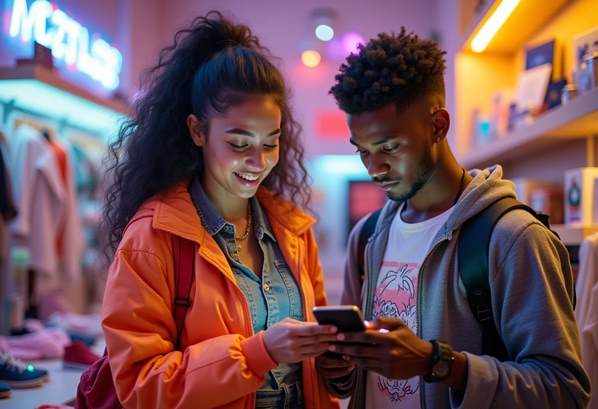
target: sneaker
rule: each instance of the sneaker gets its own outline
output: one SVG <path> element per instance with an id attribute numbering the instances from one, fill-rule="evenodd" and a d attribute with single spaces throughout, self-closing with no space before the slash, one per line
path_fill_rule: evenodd
<path id="1" fill-rule="evenodd" d="M 92 352 L 85 344 L 79 341 L 74 341 L 70 346 L 65 347 L 63 361 L 63 367 L 66 368 L 81 369 L 85 369 L 99 359 L 100 357 Z"/>
<path id="2" fill-rule="evenodd" d="M 11 387 L 8 385 L 4 383 L 0 383 L 0 399 L 2 399 L 9 398 L 11 394 Z"/>
<path id="3" fill-rule="evenodd" d="M 71 342 L 79 341 L 86 345 L 86 346 L 91 347 L 95 344 L 96 340 L 96 338 L 92 336 L 87 336 L 87 335 L 69 332 L 68 335 L 70 338 Z"/>
<path id="4" fill-rule="evenodd" d="M 13 388 L 30 388 L 40 386 L 48 379 L 48 371 L 36 368 L 30 364 L 26 364 L 14 358 L 10 353 L 5 352 L 0 354 L 0 383 L 4 383 Z"/>

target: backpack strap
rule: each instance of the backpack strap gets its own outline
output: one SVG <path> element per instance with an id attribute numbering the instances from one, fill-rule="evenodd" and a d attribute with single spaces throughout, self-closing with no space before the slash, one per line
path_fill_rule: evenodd
<path id="1" fill-rule="evenodd" d="M 381 212 L 382 208 L 380 208 L 369 215 L 366 220 L 359 234 L 358 241 L 357 262 L 359 277 L 360 288 L 361 288 L 365 279 L 365 247 L 369 238 L 373 233 Z"/>
<path id="2" fill-rule="evenodd" d="M 183 327 L 186 313 L 190 305 L 190 295 L 194 274 L 195 243 L 189 240 L 175 235 L 172 243 L 173 247 L 174 265 L 176 291 L 174 303 L 174 317 L 177 328 L 176 349 L 179 349 L 179 342 Z"/>
<path id="3" fill-rule="evenodd" d="M 458 246 L 458 265 L 460 277 L 465 287 L 470 308 L 476 319 L 482 327 L 482 353 L 493 356 L 501 360 L 508 359 L 507 351 L 499 335 L 494 321 L 489 280 L 489 246 L 493 229 L 502 216 L 515 209 L 521 209 L 530 213 L 535 217 L 539 219 L 535 211 L 524 204 L 511 197 L 505 197 L 496 201 L 465 222 L 461 228 Z"/>

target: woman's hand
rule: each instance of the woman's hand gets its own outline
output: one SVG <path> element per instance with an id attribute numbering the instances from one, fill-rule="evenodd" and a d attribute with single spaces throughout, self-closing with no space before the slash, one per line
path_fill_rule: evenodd
<path id="1" fill-rule="evenodd" d="M 339 354 L 328 352 L 317 357 L 315 363 L 318 373 L 325 378 L 332 380 L 347 377 L 354 369 L 355 365 L 342 358 Z"/>
<path id="2" fill-rule="evenodd" d="M 267 329 L 264 333 L 264 343 L 273 360 L 279 363 L 295 363 L 311 357 L 317 356 L 327 351 L 332 341 L 336 340 L 337 327 L 326 325 L 319 325 L 316 323 L 298 321 L 290 318 L 286 318 Z"/>

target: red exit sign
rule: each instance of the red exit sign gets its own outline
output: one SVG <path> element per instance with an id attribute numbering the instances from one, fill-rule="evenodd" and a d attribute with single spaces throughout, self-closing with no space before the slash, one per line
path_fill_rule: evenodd
<path id="1" fill-rule="evenodd" d="M 333 111 L 318 111 L 315 115 L 315 135 L 320 139 L 336 140 L 339 139 L 348 139 L 350 136 L 350 132 L 346 122 L 346 117 L 345 113 L 339 110 Z"/>

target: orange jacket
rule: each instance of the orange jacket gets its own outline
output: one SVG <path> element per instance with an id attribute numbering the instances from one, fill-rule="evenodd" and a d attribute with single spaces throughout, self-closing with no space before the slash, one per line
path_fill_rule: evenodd
<path id="1" fill-rule="evenodd" d="M 103 306 L 103 325 L 110 363 L 118 396 L 125 408 L 254 408 L 255 392 L 263 383 L 266 372 L 277 366 L 265 348 L 262 332 L 253 334 L 248 304 L 237 284 L 226 258 L 213 238 L 202 226 L 184 182 L 180 182 L 166 192 L 148 200 L 129 223 L 109 271 Z M 312 229 L 313 219 L 264 189 L 259 189 L 258 199 L 265 210 L 284 257 L 298 282 L 303 299 L 303 313 L 308 320 L 313 320 L 312 306 L 326 304 L 321 266 Z M 180 341 L 181 351 L 175 350 L 176 327 L 172 311 L 175 289 L 171 235 L 178 235 L 198 244 L 198 255 L 195 259 L 195 278 L 191 293 L 191 305 L 187 313 Z M 338 408 L 338 404 L 325 390 L 314 368 L 314 359 L 303 361 L 303 388 L 306 409 Z"/>

